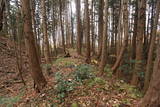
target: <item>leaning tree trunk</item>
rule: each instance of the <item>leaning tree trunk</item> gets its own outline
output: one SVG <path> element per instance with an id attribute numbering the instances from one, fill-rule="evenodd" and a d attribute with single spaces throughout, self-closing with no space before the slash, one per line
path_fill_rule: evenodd
<path id="1" fill-rule="evenodd" d="M 21 0 L 22 4 L 23 13 L 24 23 L 24 33 L 26 40 L 27 52 L 28 52 L 31 71 L 31 75 L 34 81 L 36 87 L 35 87 L 37 91 L 41 91 L 41 88 L 42 90 L 45 86 L 47 82 L 46 81 L 45 77 L 43 76 L 42 69 L 41 69 L 37 53 L 35 43 L 33 31 L 32 26 L 31 14 L 30 9 L 30 1 L 28 0 Z"/>
<path id="2" fill-rule="evenodd" d="M 152 62 L 153 58 L 153 57 L 155 42 L 156 39 L 157 25 L 159 17 L 160 9 L 160 1 L 157 1 L 157 5 L 156 8 L 157 6 L 156 13 L 154 21 L 154 25 L 152 26 L 154 26 L 152 32 L 152 37 L 150 46 L 149 51 L 147 63 L 145 75 L 144 87 L 144 91 L 146 92 L 148 88 L 151 75 L 152 75 L 152 69 L 153 63 L 152 64 L 153 60 Z"/>
<path id="3" fill-rule="evenodd" d="M 107 45 L 108 31 L 107 33 L 108 27 L 107 28 L 108 20 L 108 0 L 105 0 L 105 5 L 104 9 L 105 9 L 104 11 L 105 15 L 104 20 L 104 25 L 103 29 L 104 27 L 103 33 L 102 46 L 102 52 L 101 59 L 99 67 L 101 73 L 103 73 L 105 65 L 106 65 L 107 49 Z"/>
<path id="4" fill-rule="evenodd" d="M 141 101 L 139 105 L 137 106 L 140 107 L 160 107 L 160 90 L 159 92 L 160 88 L 160 81 L 159 77 L 160 73 L 160 41 L 159 42 L 157 46 L 158 50 L 157 48 L 157 56 L 155 61 L 153 70 L 152 79 L 151 79 L 149 87 L 144 97 Z M 160 36 L 159 39 L 160 40 Z"/>
<path id="5" fill-rule="evenodd" d="M 37 33 L 36 26 L 37 28 L 36 24 L 35 13 L 35 6 L 36 8 L 35 0 L 31 0 L 30 2 L 31 12 L 32 19 L 33 31 L 35 39 L 36 47 L 37 52 L 38 54 L 40 64 L 41 62 L 40 47 L 39 49 L 40 45 L 39 43 L 38 45 Z"/>
<path id="6" fill-rule="evenodd" d="M 128 33 L 129 35 L 128 30 L 128 0 L 122 0 L 123 2 L 124 10 L 123 8 L 124 13 L 123 18 L 124 23 L 123 21 L 124 29 L 124 39 L 123 44 L 118 57 L 113 67 L 112 68 L 113 71 L 116 71 L 120 64 L 120 62 L 121 62 L 125 51 L 127 47 L 128 41 Z"/>

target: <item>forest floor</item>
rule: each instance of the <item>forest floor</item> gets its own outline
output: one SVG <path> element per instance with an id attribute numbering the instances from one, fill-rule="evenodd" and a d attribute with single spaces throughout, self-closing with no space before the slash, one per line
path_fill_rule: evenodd
<path id="1" fill-rule="evenodd" d="M 112 75 L 112 71 L 108 68 L 106 68 L 103 77 L 99 75 L 98 65 L 97 67 L 98 62 L 93 59 L 91 64 L 86 64 L 83 56 L 76 55 L 76 51 L 73 49 L 69 49 L 71 56 L 66 58 L 60 56 L 53 60 L 51 64 L 42 64 L 43 72 L 45 76 L 48 83 L 45 89 L 40 93 L 35 93 L 33 86 L 33 81 L 29 73 L 29 68 L 27 62 L 28 61 L 23 61 L 24 65 L 23 75 L 26 85 L 22 83 L 17 71 L 16 63 L 16 59 L 13 53 L 12 43 L 8 44 L 6 38 L 1 37 L 0 40 L 1 44 L 0 45 L 0 100 L 0 107 L 13 107 L 11 106 L 20 107 L 134 107 L 142 96 L 141 92 L 135 87 L 128 84 L 122 80 L 117 79 Z M 27 56 L 23 55 L 23 59 L 26 60 Z"/>

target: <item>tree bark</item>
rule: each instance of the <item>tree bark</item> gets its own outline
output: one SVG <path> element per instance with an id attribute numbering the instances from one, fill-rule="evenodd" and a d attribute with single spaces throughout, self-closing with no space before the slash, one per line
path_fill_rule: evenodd
<path id="1" fill-rule="evenodd" d="M 144 25 L 145 21 L 144 23 L 145 19 L 144 21 L 145 16 L 145 12 L 146 8 L 145 6 L 146 0 L 138 0 L 138 22 L 137 29 L 138 27 L 137 32 L 137 38 L 136 53 L 136 61 L 134 70 L 131 82 L 132 85 L 136 85 L 138 84 L 139 74 L 139 73 L 143 71 L 142 60 L 143 62 L 142 54 L 143 56 L 143 38 L 145 33 L 144 31 L 145 23 Z"/>
<path id="2" fill-rule="evenodd" d="M 60 18 L 60 23 L 61 29 L 62 41 L 63 51 L 65 55 L 66 53 L 65 41 L 64 32 L 63 22 L 62 15 L 62 2 L 63 1 L 59 0 L 59 4 Z"/>
<path id="3" fill-rule="evenodd" d="M 91 34 L 92 38 L 91 36 L 92 40 L 92 44 L 91 44 L 93 56 L 95 53 L 95 35 L 94 28 L 95 30 L 94 21 L 94 15 L 95 17 L 94 10 L 94 6 L 95 2 L 94 4 L 95 1 L 93 0 L 92 2 L 91 15 Z"/>
<path id="4" fill-rule="evenodd" d="M 82 47 L 82 31 L 81 18 L 80 11 L 81 7 L 81 3 L 79 2 L 82 0 L 76 0 L 76 9 L 77 7 L 76 12 L 77 26 L 77 53 L 80 55 L 83 53 L 81 52 L 82 50 L 81 51 Z"/>
<path id="5" fill-rule="evenodd" d="M 23 13 L 24 19 L 24 33 L 26 40 L 26 44 L 29 57 L 29 60 L 30 64 L 29 62 L 31 69 L 31 75 L 33 79 L 36 86 L 36 90 L 39 91 L 40 91 L 45 87 L 47 82 L 46 81 L 44 76 L 43 75 L 42 70 L 40 66 L 37 53 L 35 43 L 33 32 L 32 25 L 31 15 L 30 6 L 30 1 L 28 0 L 21 0 L 22 4 Z"/>
<path id="6" fill-rule="evenodd" d="M 138 107 L 160 107 L 160 90 L 159 92 L 160 88 L 160 81 L 159 77 L 160 73 L 160 40 L 157 46 L 158 50 L 157 48 L 157 54 L 155 62 L 154 61 L 154 66 L 153 70 L 152 79 L 151 79 L 149 87 L 144 97 L 140 102 L 138 105 Z M 159 41 L 160 39 L 160 34 L 159 36 Z"/>
<path id="7" fill-rule="evenodd" d="M 91 54 L 90 49 L 90 23 L 89 10 L 89 5 L 88 0 L 85 0 L 85 25 L 86 29 L 85 29 L 86 43 L 87 41 L 86 46 L 87 44 L 86 53 L 86 63 L 90 63 L 91 61 L 91 57 L 90 52 Z"/>
<path id="8" fill-rule="evenodd" d="M 124 7 L 123 11 L 124 11 L 123 19 L 124 23 L 123 21 L 124 29 L 124 39 L 123 44 L 118 57 L 113 67 L 112 68 L 113 71 L 116 71 L 119 66 L 119 65 L 122 60 L 123 56 L 128 44 L 128 33 L 129 35 L 128 31 L 129 27 L 128 29 L 128 0 L 122 0 L 123 2 L 123 7 Z"/>
<path id="9" fill-rule="evenodd" d="M 54 55 L 57 56 L 57 52 L 56 43 L 56 32 L 55 34 L 56 28 L 56 24 L 55 20 L 56 22 L 54 15 L 55 17 L 55 6 L 54 8 L 55 4 L 52 5 L 52 11 L 53 9 L 52 14 L 52 35 L 53 43 L 54 47 L 53 45 L 54 49 L 54 53 L 55 51 Z"/>
<path id="10" fill-rule="evenodd" d="M 74 28 L 74 23 L 73 22 L 74 20 L 72 16 L 73 12 L 72 11 L 72 7 L 70 2 L 71 13 L 70 18 L 71 16 L 71 45 L 73 49 L 74 47 L 74 30 L 73 32 Z"/>
<path id="11" fill-rule="evenodd" d="M 148 88 L 150 79 L 152 74 L 152 70 L 153 62 L 152 64 L 153 60 L 153 56 L 155 44 L 156 37 L 157 27 L 159 17 L 160 9 L 160 1 L 157 1 L 156 11 L 156 15 L 155 16 L 153 28 L 152 33 L 151 44 L 150 45 L 149 52 L 148 56 L 146 70 L 145 74 L 144 89 L 145 93 L 146 92 Z"/>
<path id="12" fill-rule="evenodd" d="M 5 4 L 4 0 L 1 0 L 0 3 L 0 14 L 1 12 L 0 17 L 0 32 L 2 30 L 3 26 L 3 17 L 4 13 L 3 15 L 5 8 Z"/>
<path id="13" fill-rule="evenodd" d="M 42 4 L 42 20 L 43 28 L 44 42 L 44 53 L 47 65 L 48 64 L 50 63 L 50 56 L 49 43 L 48 35 L 47 30 L 47 24 L 46 13 L 46 9 L 45 0 L 42 0 L 41 4 L 42 2 L 41 6 Z"/>
<path id="14" fill-rule="evenodd" d="M 118 38 L 117 36 L 118 40 L 116 44 L 116 57 L 118 57 L 120 52 L 121 42 L 123 30 L 122 24 L 123 20 L 122 16 L 123 18 L 122 14 L 123 16 L 123 11 L 122 7 L 123 9 L 122 5 L 123 7 L 123 3 L 121 0 L 120 5 L 121 5 L 120 8 L 119 16 L 118 27 Z"/>
<path id="15" fill-rule="evenodd" d="M 134 30 L 132 40 L 132 57 L 131 55 L 133 61 L 134 59 L 135 61 L 136 55 L 136 43 L 137 31 L 138 17 L 138 0 L 136 0 L 135 5 L 135 10 L 134 23 Z"/>
<path id="16" fill-rule="evenodd" d="M 103 39 L 102 41 L 103 35 L 103 21 L 104 23 L 103 18 L 103 3 L 104 1 L 103 0 L 99 0 L 98 11 L 98 52 L 97 59 L 99 59 L 101 55 L 102 51 L 102 43 Z"/>
<path id="17" fill-rule="evenodd" d="M 103 73 L 104 69 L 105 66 L 107 61 L 106 62 L 107 58 L 106 60 L 107 54 L 107 45 L 108 31 L 108 24 L 107 26 L 108 22 L 108 0 L 105 0 L 105 5 L 104 10 L 105 8 L 104 13 L 104 22 L 103 26 L 104 24 L 103 31 L 103 37 L 102 42 L 103 40 L 102 45 L 102 52 L 101 59 L 99 67 L 101 73 Z"/>

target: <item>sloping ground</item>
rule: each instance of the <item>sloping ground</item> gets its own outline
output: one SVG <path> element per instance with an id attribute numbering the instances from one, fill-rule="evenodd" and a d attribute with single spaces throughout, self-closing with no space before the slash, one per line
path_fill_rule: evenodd
<path id="1" fill-rule="evenodd" d="M 84 63 L 84 58 L 76 56 L 75 57 L 72 53 L 71 56 L 73 57 L 65 58 L 60 57 L 55 61 L 53 61 L 53 65 L 49 66 L 44 65 L 46 66 L 44 67 L 51 67 L 52 69 L 49 77 L 47 77 L 48 82 L 48 86 L 43 92 L 39 94 L 35 94 L 27 100 L 29 101 L 27 102 L 23 102 L 19 103 L 19 105 L 24 106 L 28 105 L 34 107 L 38 105 L 41 107 L 134 107 L 139 99 L 142 95 L 136 88 L 126 83 L 122 80 L 120 80 L 114 79 L 112 74 L 111 74 L 109 70 L 104 77 L 101 77 L 97 76 L 98 70 L 98 68 L 94 65 L 89 65 Z"/>
<path id="2" fill-rule="evenodd" d="M 65 93 L 65 96 L 63 100 L 62 98 L 62 102 L 60 105 L 58 101 L 58 104 L 56 104 L 62 107 L 68 107 L 72 105 L 72 107 L 130 107 L 136 104 L 139 98 L 143 96 L 142 95 L 135 87 L 131 86 L 123 81 L 124 80 L 118 80 L 114 79 L 112 74 L 110 72 L 112 71 L 108 71 L 106 74 L 106 76 L 102 77 L 97 76 L 98 72 L 98 68 L 94 65 L 88 65 L 84 64 L 83 60 L 73 58 L 69 58 L 65 59 L 61 59 L 57 61 L 56 62 L 54 65 L 57 65 L 54 67 L 62 68 L 57 72 L 63 73 L 62 78 L 66 80 L 70 80 L 70 82 L 74 81 L 77 77 L 84 77 L 91 74 L 85 73 L 80 75 L 79 73 L 84 71 L 87 72 L 91 69 L 91 72 L 88 72 L 94 75 L 94 77 L 93 78 L 89 78 L 82 80 L 84 82 L 78 82 L 74 89 L 70 91 Z M 77 73 L 75 78 L 74 76 L 73 78 L 72 73 L 77 72 L 77 66 L 79 70 L 83 70 L 82 71 L 78 71 L 78 74 Z M 58 95 L 56 97 L 58 97 L 63 93 L 58 93 Z M 55 104 L 56 107 L 55 101 L 52 101 L 52 104 Z M 84 68 L 88 67 L 88 71 Z M 55 84 L 59 86 L 59 82 Z M 69 88 L 73 88 L 72 84 Z M 56 98 L 55 97 L 55 94 L 54 97 L 50 97 L 52 98 Z M 59 90 L 62 88 L 58 88 Z M 70 71 L 69 73 L 67 72 Z"/>
<path id="3" fill-rule="evenodd" d="M 18 90 L 23 87 L 20 86 L 23 86 L 22 83 L 17 66 L 16 53 L 15 49 L 14 45 L 15 46 L 13 41 L 12 41 L 6 37 L 2 36 L 0 36 L 0 96 L 12 96 L 10 95 L 20 93 L 16 90 Z M 28 72 L 28 66 L 27 55 L 26 57 L 24 50 L 22 53 L 23 65 L 22 69 L 23 75 L 23 77 L 24 75 L 25 77 Z"/>
<path id="4" fill-rule="evenodd" d="M 23 76 L 25 81 L 27 85 L 25 87 L 22 83 L 18 75 L 18 69 L 17 71 L 15 52 L 14 47 L 14 43 L 8 39 L 4 37 L 0 37 L 0 95 L 0 106 L 3 107 L 9 106 L 22 107 L 133 107 L 137 102 L 141 96 L 141 93 L 134 87 L 126 83 L 122 80 L 117 80 L 113 78 L 112 72 L 108 69 L 104 77 L 97 76 L 98 72 L 99 72 L 97 66 L 93 64 L 98 62 L 94 61 L 92 65 L 85 64 L 84 59 L 86 59 L 81 56 L 76 55 L 75 50 L 71 49 L 70 50 L 71 57 L 66 58 L 60 57 L 56 60 L 54 60 L 52 64 L 46 65 L 47 64 L 42 64 L 43 71 L 48 83 L 46 88 L 40 93 L 36 93 L 33 88 L 33 83 L 32 79 L 29 74 L 29 70 L 27 61 L 27 57 L 24 53 L 23 58 Z"/>

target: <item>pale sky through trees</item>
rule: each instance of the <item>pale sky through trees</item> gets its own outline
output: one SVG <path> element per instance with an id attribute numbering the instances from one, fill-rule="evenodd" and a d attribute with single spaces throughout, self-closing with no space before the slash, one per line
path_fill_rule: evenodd
<path id="1" fill-rule="evenodd" d="M 69 0 L 71 1 L 71 5 L 69 6 L 68 11 L 71 11 L 70 9 L 72 8 L 72 9 L 73 15 L 72 13 L 74 20 L 74 32 L 76 35 L 76 18 L 75 20 L 76 13 L 76 9 L 75 0 Z M 109 40 L 111 41 L 110 35 L 111 36 L 112 34 L 112 30 L 111 32 L 112 26 L 112 17 L 110 16 L 108 25 L 109 33 L 108 31 L 109 35 Z M 135 10 L 133 6 L 128 7 L 128 10 L 130 10 L 129 14 L 129 18 L 130 20 L 128 21 L 133 21 L 131 20 L 133 17 L 132 13 L 133 15 L 135 11 L 133 10 Z M 85 17 L 84 16 L 84 2 L 85 1 L 81 0 L 81 18 Z M 60 28 L 60 26 L 57 30 L 56 36 L 57 40 L 61 40 L 61 36 L 58 35 L 61 35 Z M 147 8 L 148 10 L 146 12 L 146 27 L 148 23 L 147 19 L 148 21 L 148 11 L 151 11 L 151 7 L 150 9 L 148 4 L 147 3 Z M 11 0 L 10 2 L 13 7 L 16 8 L 15 4 L 15 0 Z M 131 24 L 129 27 L 131 28 L 128 30 L 133 31 L 133 28 L 134 24 Z M 96 28 L 97 30 L 95 30 L 95 34 L 96 34 L 98 33 L 98 27 L 96 23 L 95 22 Z M 91 0 L 89 0 L 90 6 L 89 8 L 91 9 Z M 96 16 L 95 21 L 98 21 L 98 17 L 96 15 L 95 18 Z M 109 11 L 109 15 L 112 11 L 111 9 L 107 10 Z M 68 18 L 70 21 L 70 12 L 69 12 Z M 40 10 L 39 10 L 35 9 L 40 12 L 42 11 Z M 151 13 L 149 17 L 150 19 L 151 17 Z M 48 20 L 51 20 L 51 16 Z M 160 26 L 158 26 L 158 29 L 160 29 Z M 135 21 L 131 22 L 129 23 L 135 23 L 133 22 Z M 149 32 L 151 31 L 149 28 Z M 19 2 L 21 1 L 19 0 L 18 0 Z M 149 25 L 150 27 L 152 26 L 150 25 Z M 97 41 L 96 44 L 98 44 Z M 146 30 L 147 32 L 147 29 Z"/>

